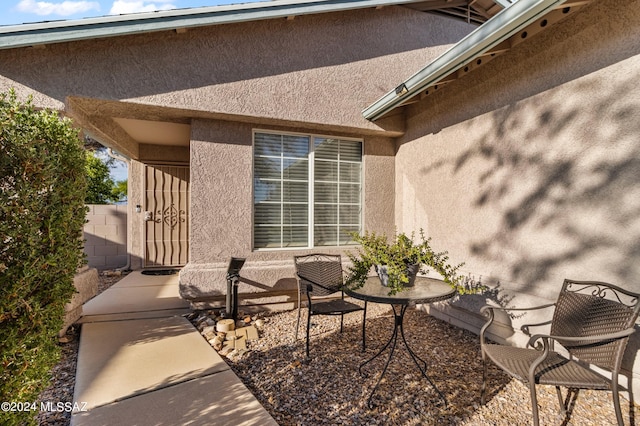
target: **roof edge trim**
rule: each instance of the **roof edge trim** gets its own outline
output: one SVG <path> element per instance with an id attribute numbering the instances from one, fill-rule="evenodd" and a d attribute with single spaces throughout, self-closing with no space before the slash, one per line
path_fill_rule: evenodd
<path id="1" fill-rule="evenodd" d="M 149 32 L 253 21 L 311 14 L 343 11 L 367 8 L 417 3 L 423 0 L 273 0 L 248 3 L 172 10 L 107 16 L 74 20 L 66 20 L 5 26 L 0 26 L 0 49 L 8 49 L 63 42 L 136 34 Z"/>
<path id="2" fill-rule="evenodd" d="M 409 99 L 417 95 L 424 89 L 459 69 L 472 60 L 486 52 L 559 5 L 563 4 L 566 0 L 522 0 L 514 3 L 483 24 L 422 69 L 395 87 L 406 86 L 404 93 L 398 94 L 394 88 L 362 111 L 362 115 L 368 120 L 375 121 Z"/>

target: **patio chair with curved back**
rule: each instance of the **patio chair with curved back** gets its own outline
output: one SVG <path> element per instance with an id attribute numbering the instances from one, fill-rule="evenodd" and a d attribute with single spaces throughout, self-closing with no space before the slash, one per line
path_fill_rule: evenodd
<path id="1" fill-rule="evenodd" d="M 481 311 L 489 316 L 488 322 L 481 328 L 480 339 L 483 364 L 482 405 L 485 401 L 488 358 L 508 374 L 529 386 L 531 397 L 533 424 L 539 425 L 536 385 L 554 385 L 556 389 L 562 413 L 566 415 L 567 407 L 563 401 L 560 385 L 571 389 L 611 390 L 618 424 L 623 425 L 618 389 L 618 376 L 629 337 L 634 331 L 634 325 L 640 310 L 640 295 L 607 283 L 590 281 L 574 281 L 565 279 L 556 303 L 525 309 L 506 309 L 489 306 L 483 307 Z M 530 336 L 529 327 L 551 324 L 550 335 L 536 334 L 530 337 L 526 349 L 487 343 L 485 333 L 493 321 L 495 310 L 523 311 L 554 307 L 553 319 L 549 322 L 522 326 L 522 330 Z M 611 380 L 591 369 L 589 364 L 611 372 Z M 554 342 L 566 349 L 561 353 L 555 351 Z"/>
<path id="2" fill-rule="evenodd" d="M 295 338 L 297 339 L 300 320 L 300 294 L 305 293 L 307 297 L 308 307 L 306 334 L 306 357 L 309 358 L 309 339 L 312 316 L 321 315 L 341 315 L 340 332 L 343 332 L 343 324 L 344 314 L 363 310 L 362 335 L 362 348 L 365 349 L 365 336 L 366 302 L 364 307 L 344 300 L 342 263 L 340 255 L 312 254 L 313 255 L 294 256 L 298 286 L 298 315 Z M 334 295 L 340 293 L 340 299 L 327 299 L 326 296 Z M 325 297 L 325 299 L 318 300 L 317 297 Z"/>

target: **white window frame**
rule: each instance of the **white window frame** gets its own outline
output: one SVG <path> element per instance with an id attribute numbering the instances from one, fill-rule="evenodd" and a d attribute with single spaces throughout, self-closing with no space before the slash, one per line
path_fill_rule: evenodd
<path id="1" fill-rule="evenodd" d="M 333 139 L 357 142 L 361 143 L 360 178 L 360 197 L 359 201 L 360 211 L 359 220 L 360 231 L 362 230 L 364 217 L 364 140 L 360 138 L 349 137 L 311 133 L 306 133 L 282 131 L 262 129 L 253 129 L 252 136 L 252 225 L 251 229 L 252 247 L 253 251 L 283 251 L 300 250 L 316 248 L 336 248 L 353 246 L 355 244 L 350 244 L 327 246 L 316 246 L 314 243 L 315 237 L 314 233 L 315 223 L 315 181 L 313 178 L 315 175 L 315 139 Z M 255 186 L 254 182 L 255 172 L 255 149 L 256 133 L 268 134 L 278 136 L 300 136 L 309 138 L 308 178 L 308 246 L 283 247 L 255 247 Z"/>

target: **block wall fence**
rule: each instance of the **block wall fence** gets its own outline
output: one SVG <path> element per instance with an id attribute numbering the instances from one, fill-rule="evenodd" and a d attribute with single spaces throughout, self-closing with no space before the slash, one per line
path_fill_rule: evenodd
<path id="1" fill-rule="evenodd" d="M 87 222 L 84 226 L 84 251 L 87 256 L 88 266 L 100 270 L 121 268 L 127 265 L 127 217 L 128 205 L 88 205 Z"/>

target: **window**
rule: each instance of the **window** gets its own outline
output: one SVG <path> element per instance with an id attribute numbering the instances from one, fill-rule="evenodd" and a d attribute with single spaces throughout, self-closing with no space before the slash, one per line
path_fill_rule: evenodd
<path id="1" fill-rule="evenodd" d="M 256 132 L 254 136 L 254 248 L 312 247 L 317 246 L 340 246 L 352 243 L 350 232 L 360 232 L 362 207 L 361 201 L 362 177 L 362 142 L 358 141 L 308 135 L 278 134 Z"/>

